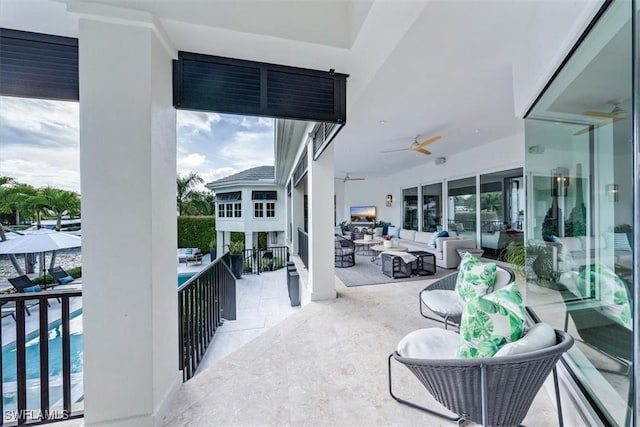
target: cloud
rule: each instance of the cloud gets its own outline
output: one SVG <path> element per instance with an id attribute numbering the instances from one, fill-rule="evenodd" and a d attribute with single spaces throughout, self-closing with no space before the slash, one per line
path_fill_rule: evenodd
<path id="1" fill-rule="evenodd" d="M 79 103 L 7 97 L 0 97 L 0 175 L 10 176 L 21 182 L 40 187 L 47 185 L 80 192 L 79 136 Z M 272 165 L 274 161 L 273 143 L 274 135 L 274 120 L 269 118 L 251 117 L 189 111 L 177 111 L 177 171 L 181 174 L 197 172 L 207 183 L 255 166 Z"/>
<path id="2" fill-rule="evenodd" d="M 220 156 L 227 161 L 234 165 L 244 165 L 244 169 L 262 165 L 272 165 L 274 161 L 273 135 L 269 132 L 264 132 L 260 133 L 254 132 L 238 131 L 232 141 L 220 149 Z"/>
<path id="3" fill-rule="evenodd" d="M 80 192 L 79 160 L 79 103 L 6 97 L 0 97 L 0 175 L 14 177 L 17 181 L 39 187 L 50 185 L 58 188 Z"/>
<path id="4" fill-rule="evenodd" d="M 47 147 L 78 146 L 79 136 L 79 103 L 7 97 L 0 97 L 0 142 L 4 145 L 11 145 L 15 144 Z"/>
<path id="5" fill-rule="evenodd" d="M 206 156 L 198 153 L 191 153 L 185 156 L 177 158 L 177 167 L 178 171 L 190 171 L 199 167 L 206 163 Z"/>

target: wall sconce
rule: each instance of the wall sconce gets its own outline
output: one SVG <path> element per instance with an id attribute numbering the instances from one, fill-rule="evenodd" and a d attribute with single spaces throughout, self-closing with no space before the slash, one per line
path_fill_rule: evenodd
<path id="1" fill-rule="evenodd" d="M 391 194 L 387 194 L 386 197 L 386 206 L 388 207 L 392 206 L 393 198 Z"/>
<path id="2" fill-rule="evenodd" d="M 606 186 L 606 193 L 609 201 L 612 202 L 618 202 L 619 198 L 619 188 L 618 184 L 610 184 Z"/>
<path id="3" fill-rule="evenodd" d="M 570 179 L 568 175 L 569 173 L 569 169 L 564 167 L 559 167 L 552 170 L 551 173 L 552 177 L 551 179 L 552 197 L 566 197 Z"/>

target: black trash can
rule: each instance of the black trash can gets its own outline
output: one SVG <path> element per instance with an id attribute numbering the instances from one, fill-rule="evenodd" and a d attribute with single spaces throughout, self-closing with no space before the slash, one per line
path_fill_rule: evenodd
<path id="1" fill-rule="evenodd" d="M 292 307 L 301 305 L 300 304 L 299 276 L 293 263 L 287 263 L 287 284 L 290 301 Z"/>

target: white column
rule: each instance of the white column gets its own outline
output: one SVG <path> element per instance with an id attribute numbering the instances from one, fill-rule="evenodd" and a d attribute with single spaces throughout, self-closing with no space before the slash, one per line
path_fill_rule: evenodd
<path id="1" fill-rule="evenodd" d="M 254 241 L 254 233 L 252 232 L 245 232 L 245 249 L 253 249 Z M 257 239 L 256 237 L 255 243 L 257 246 Z"/>
<path id="2" fill-rule="evenodd" d="M 79 13 L 80 133 L 83 240 L 84 387 L 85 425 L 154 425 L 159 423 L 173 392 L 181 383 L 178 367 L 176 272 L 177 223 L 176 218 L 176 113 L 172 105 L 172 55 L 153 30 L 153 21 L 148 14 L 135 13 L 136 19 L 149 18 L 143 22 L 126 19 L 128 11 L 85 5 L 71 11 Z M 116 13 L 104 20 L 96 12 Z"/>
<path id="3" fill-rule="evenodd" d="M 334 187 L 335 183 L 334 176 L 334 146 L 330 144 L 317 161 L 312 160 L 313 153 L 311 149 L 308 150 L 309 164 L 307 179 L 308 184 L 309 238 L 309 283 L 311 300 L 335 299 L 334 254 L 333 210 Z"/>
<path id="4" fill-rule="evenodd" d="M 225 232 L 223 231 L 216 231 L 216 244 L 217 252 L 216 256 L 219 258 L 220 257 L 224 254 L 226 250 L 225 243 Z"/>

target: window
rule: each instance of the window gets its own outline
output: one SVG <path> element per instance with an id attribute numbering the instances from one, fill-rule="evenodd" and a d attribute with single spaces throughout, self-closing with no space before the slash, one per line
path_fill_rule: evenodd
<path id="1" fill-rule="evenodd" d="M 433 232 L 438 230 L 442 225 L 442 183 L 436 183 L 434 184 L 422 186 L 422 208 L 423 216 L 422 231 Z"/>
<path id="2" fill-rule="evenodd" d="M 259 202 L 254 204 L 254 217 L 257 218 L 262 218 L 264 215 L 264 207 L 262 202 Z"/>
<path id="3" fill-rule="evenodd" d="M 403 197 L 403 228 L 411 230 L 418 230 L 418 208 L 417 204 L 418 200 L 418 187 L 413 187 L 411 188 L 405 189 L 402 191 Z"/>
<path id="4" fill-rule="evenodd" d="M 241 218 L 242 207 L 241 203 L 234 203 L 234 217 L 239 218 Z"/>
<path id="5" fill-rule="evenodd" d="M 277 200 L 277 191 L 252 191 L 252 200 Z"/>
<path id="6" fill-rule="evenodd" d="M 461 238 L 476 240 L 476 177 L 462 178 L 464 179 L 453 180 L 448 182 L 448 204 L 449 232 L 454 232 Z"/>
<path id="7" fill-rule="evenodd" d="M 267 218 L 275 218 L 275 203 L 273 202 L 267 202 L 266 205 L 266 214 Z"/>
<path id="8" fill-rule="evenodd" d="M 224 204 L 220 203 L 218 203 L 218 217 L 220 218 L 224 218 L 225 216 L 225 209 Z"/>
<path id="9" fill-rule="evenodd" d="M 227 203 L 226 205 L 225 203 L 226 209 L 226 215 L 228 218 L 232 218 L 233 216 L 233 204 L 231 203 Z"/>
<path id="10" fill-rule="evenodd" d="M 498 258 L 502 256 L 505 249 L 512 242 L 524 243 L 524 233 L 523 228 L 525 203 L 523 169 L 519 168 L 482 175 L 480 177 L 480 218 L 481 244 L 485 257 Z"/>
<path id="11" fill-rule="evenodd" d="M 275 218 L 275 202 L 254 202 L 254 218 Z"/>

